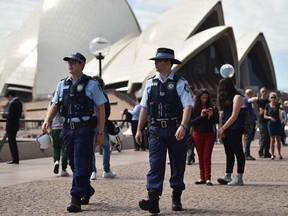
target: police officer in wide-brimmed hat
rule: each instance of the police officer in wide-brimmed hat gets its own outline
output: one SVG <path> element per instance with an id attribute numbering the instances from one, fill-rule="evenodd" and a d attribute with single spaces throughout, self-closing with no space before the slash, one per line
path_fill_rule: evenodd
<path id="1" fill-rule="evenodd" d="M 98 81 L 92 79 L 92 77 L 86 75 L 82 72 L 86 62 L 86 58 L 82 54 L 77 52 L 63 58 L 67 63 L 70 76 L 60 81 L 57 86 L 52 102 L 42 126 L 42 132 L 47 134 L 47 129 L 58 110 L 63 119 L 63 128 L 61 132 L 61 137 L 63 140 L 71 168 L 73 172 L 73 176 L 72 187 L 70 191 L 71 197 L 72 197 L 71 202 L 67 208 L 68 212 L 77 212 L 81 211 L 81 205 L 89 204 L 89 199 L 95 192 L 90 183 L 90 177 L 92 170 L 93 143 L 95 138 L 95 129 L 97 129 L 96 144 L 99 145 L 103 144 L 104 140 L 104 132 L 105 112 L 104 103 L 107 101 L 99 85 Z M 96 118 L 95 107 L 96 106 L 98 114 Z"/>
<path id="2" fill-rule="evenodd" d="M 147 175 L 147 181 L 148 199 L 139 201 L 139 205 L 141 209 L 149 211 L 151 213 L 159 213 L 159 198 L 162 194 L 166 163 L 166 159 L 167 149 L 169 155 L 171 171 L 170 186 L 173 190 L 172 195 L 172 210 L 177 211 L 182 211 L 181 197 L 182 191 L 186 188 L 183 179 L 184 175 L 186 158 L 186 141 L 187 123 L 189 122 L 191 110 L 193 103 L 189 90 L 188 82 L 183 78 L 175 74 L 171 69 L 173 64 L 180 64 L 181 62 L 174 57 L 174 50 L 167 48 L 158 48 L 156 56 L 149 59 L 155 61 L 155 66 L 158 73 L 147 81 L 140 105 L 142 106 L 140 113 L 138 126 L 136 136 L 136 140 L 139 144 L 143 142 L 142 137 L 142 130 L 148 118 L 149 122 L 149 156 L 150 170 Z"/>

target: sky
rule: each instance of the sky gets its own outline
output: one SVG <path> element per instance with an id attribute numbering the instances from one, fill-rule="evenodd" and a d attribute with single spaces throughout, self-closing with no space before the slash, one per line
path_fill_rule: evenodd
<path id="1" fill-rule="evenodd" d="M 236 40 L 249 32 L 263 32 L 267 42 L 272 58 L 276 75 L 278 89 L 283 91 L 288 92 L 288 26 L 288 0 L 222 0 L 222 4 L 224 13 L 225 24 L 233 27 Z M 39 4 L 42 0 L 0 0 L 0 38 L 5 37 L 17 30 L 21 26 L 21 22 L 35 6 Z M 127 0 L 135 14 L 142 29 L 144 29 L 161 14 L 181 1 L 182 0 Z"/>
<path id="2" fill-rule="evenodd" d="M 273 60 L 277 83 L 278 90 L 288 92 L 288 0 L 222 0 L 222 4 L 225 23 L 228 27 L 232 25 L 236 40 L 249 32 L 263 32 Z M 142 29 L 145 29 L 145 27 L 161 14 L 181 1 L 177 0 L 128 0 L 139 22 Z"/>

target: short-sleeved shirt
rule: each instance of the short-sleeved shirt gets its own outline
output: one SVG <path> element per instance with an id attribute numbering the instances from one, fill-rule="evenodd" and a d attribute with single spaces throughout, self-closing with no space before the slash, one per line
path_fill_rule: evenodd
<path id="1" fill-rule="evenodd" d="M 135 105 L 131 113 L 132 115 L 132 121 L 138 121 L 139 120 L 139 116 L 141 108 L 141 106 L 142 105 L 138 104 L 136 105 Z"/>
<path id="2" fill-rule="evenodd" d="M 98 81 L 92 79 L 90 80 L 89 80 L 85 89 L 85 92 L 86 96 L 93 100 L 95 105 L 98 106 L 104 104 L 107 100 L 103 93 L 103 92 L 98 82 Z M 70 79 L 73 83 L 78 82 L 81 77 L 83 74 L 75 81 L 70 77 L 69 77 L 60 81 L 58 84 L 53 98 L 52 97 L 52 102 L 55 104 L 57 104 L 60 97 L 64 96 L 63 95 L 64 81 Z M 86 117 L 83 117 L 83 120 L 87 120 Z"/>
<path id="3" fill-rule="evenodd" d="M 176 89 L 181 101 L 183 107 L 189 106 L 193 106 L 194 105 L 194 101 L 191 96 L 188 83 L 185 79 L 179 79 L 177 83 Z M 155 75 L 153 79 L 149 79 L 146 81 L 146 85 L 144 91 L 140 105 L 143 107 L 147 108 L 148 106 L 147 102 L 148 100 L 148 96 L 151 90 L 151 85 L 152 87 L 153 80 L 157 79 L 164 83 L 169 79 L 175 80 L 174 79 L 174 72 L 171 71 L 166 81 L 164 82 L 161 77 L 159 72 Z"/>

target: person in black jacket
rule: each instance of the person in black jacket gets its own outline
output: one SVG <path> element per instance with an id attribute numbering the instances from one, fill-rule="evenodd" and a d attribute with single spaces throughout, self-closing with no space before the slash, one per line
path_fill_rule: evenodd
<path id="1" fill-rule="evenodd" d="M 22 103 L 13 91 L 10 91 L 6 93 L 5 97 L 9 99 L 9 104 L 8 113 L 4 113 L 2 116 L 3 118 L 7 118 L 6 125 L 6 132 L 8 137 L 8 141 L 12 159 L 13 160 L 7 163 L 9 164 L 19 164 L 19 159 L 18 148 L 16 140 L 16 136 L 19 129 L 19 120 L 21 116 L 22 112 L 22 107 L 23 107 Z"/>

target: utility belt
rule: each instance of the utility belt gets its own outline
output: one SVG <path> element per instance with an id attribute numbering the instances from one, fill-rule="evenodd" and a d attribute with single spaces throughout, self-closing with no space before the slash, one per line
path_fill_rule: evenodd
<path id="1" fill-rule="evenodd" d="M 63 127 L 66 129 L 75 129 L 83 127 L 87 127 L 96 128 L 97 124 L 97 118 L 95 117 L 90 118 L 89 120 L 85 121 L 81 120 L 80 122 L 68 122 L 66 118 L 64 122 L 63 124 Z"/>
<path id="2" fill-rule="evenodd" d="M 162 128 L 166 128 L 172 126 L 179 126 L 181 122 L 180 119 L 181 118 L 175 117 L 177 118 L 167 119 L 151 119 L 150 124 L 152 126 Z"/>

